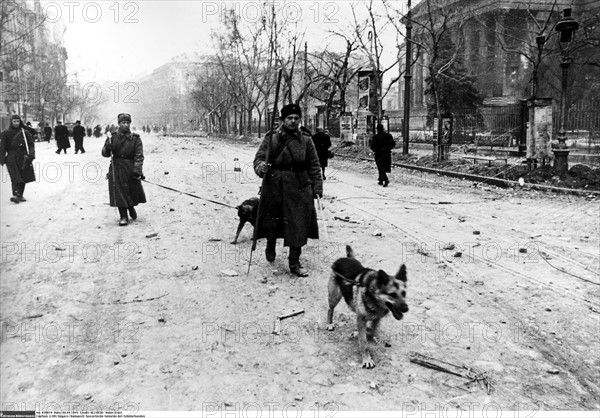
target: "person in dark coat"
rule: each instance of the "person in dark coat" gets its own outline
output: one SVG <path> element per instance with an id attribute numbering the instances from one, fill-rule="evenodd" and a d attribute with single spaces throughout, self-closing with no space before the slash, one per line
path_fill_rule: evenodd
<path id="1" fill-rule="evenodd" d="M 11 126 L 0 134 L 0 165 L 6 164 L 12 184 L 12 192 L 13 196 L 9 199 L 15 203 L 25 202 L 24 193 L 26 183 L 35 182 L 35 174 L 32 162 L 35 158 L 35 144 L 32 136 L 26 129 L 19 115 L 13 115 L 11 118 Z"/>
<path id="2" fill-rule="evenodd" d="M 25 130 L 29 131 L 35 143 L 38 139 L 38 133 L 36 129 L 32 127 L 32 126 L 31 122 L 27 121 L 25 125 Z"/>
<path id="3" fill-rule="evenodd" d="M 74 127 L 73 128 L 73 135 L 75 146 L 75 154 L 77 154 L 80 150 L 82 154 L 85 153 L 85 149 L 83 147 L 83 141 L 86 134 L 85 129 L 82 125 L 81 127 L 81 121 L 77 120 Z"/>
<path id="4" fill-rule="evenodd" d="M 57 121 L 57 125 L 54 129 L 55 138 L 57 145 L 57 149 L 56 153 L 60 155 L 60 152 L 64 150 L 65 155 L 67 152 L 67 148 L 70 148 L 69 134 L 67 126 L 62 125 L 61 121 Z"/>
<path id="5" fill-rule="evenodd" d="M 377 133 L 372 138 L 370 142 L 370 149 L 374 152 L 375 160 L 379 174 L 378 180 L 378 184 L 387 187 L 389 183 L 389 179 L 386 173 L 391 173 L 391 151 L 395 146 L 396 144 L 391 134 L 385 132 L 383 125 L 379 124 L 377 126 Z"/>
<path id="6" fill-rule="evenodd" d="M 282 107 L 280 118 L 282 122 L 279 128 L 266 134 L 257 151 L 253 164 L 255 173 L 260 177 L 264 177 L 261 198 L 259 218 L 256 234 L 257 238 L 267 238 L 266 255 L 267 261 L 271 262 L 275 259 L 276 239 L 283 238 L 283 246 L 289 246 L 289 266 L 291 273 L 304 278 L 308 273 L 300 262 L 301 251 L 308 238 L 318 239 L 318 225 L 313 199 L 322 196 L 323 186 L 318 156 L 310 135 L 300 129 L 299 125 L 302 113 L 300 107 L 294 103 Z"/>
<path id="7" fill-rule="evenodd" d="M 92 133 L 92 129 L 91 127 L 87 127 L 86 131 L 87 137 L 91 137 L 93 132 Z"/>
<path id="8" fill-rule="evenodd" d="M 108 180 L 110 205 L 118 207 L 120 217 L 119 226 L 129 225 L 128 212 L 132 220 L 137 219 L 137 214 L 134 207 L 141 203 L 146 203 L 145 193 L 140 180 L 146 179 L 143 175 L 143 165 L 144 159 L 142 142 L 139 134 L 130 131 L 131 118 L 130 114 L 120 113 L 118 117 L 119 128 L 107 138 L 102 150 L 102 156 L 107 157 L 112 157 L 107 176 Z"/>
<path id="9" fill-rule="evenodd" d="M 99 125 L 97 125 L 94 129 L 94 133 L 93 133 L 95 137 L 99 138 L 102 134 L 102 127 Z"/>
<path id="10" fill-rule="evenodd" d="M 44 128 L 44 132 L 45 140 L 49 143 L 51 139 L 52 135 L 52 129 L 49 124 L 50 123 L 46 123 L 46 125 Z"/>
<path id="11" fill-rule="evenodd" d="M 316 150 L 319 160 L 322 171 L 322 176 L 323 180 L 326 180 L 325 169 L 328 165 L 329 153 L 329 149 L 332 145 L 330 137 L 322 128 L 316 128 L 317 133 L 314 135 L 312 137 Z"/>

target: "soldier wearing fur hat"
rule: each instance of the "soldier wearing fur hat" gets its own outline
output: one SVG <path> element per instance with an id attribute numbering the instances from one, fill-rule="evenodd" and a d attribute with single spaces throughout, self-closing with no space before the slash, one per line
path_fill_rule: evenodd
<path id="1" fill-rule="evenodd" d="M 24 197 L 25 184 L 36 180 L 32 162 L 35 158 L 35 144 L 32 136 L 26 129 L 19 115 L 13 115 L 11 118 L 11 126 L 0 134 L 0 165 L 6 164 L 12 184 L 12 189 L 13 195 L 10 199 L 13 203 L 18 203 L 26 201 Z"/>
<path id="2" fill-rule="evenodd" d="M 111 164 L 107 175 L 109 186 L 109 192 L 110 206 L 118 207 L 120 217 L 119 226 L 126 226 L 129 222 L 128 213 L 132 220 L 138 219 L 135 206 L 141 203 L 146 203 L 145 193 L 141 182 L 144 178 L 143 173 L 143 163 L 144 159 L 142 142 L 139 134 L 131 132 L 130 128 L 131 120 L 131 115 L 122 112 L 118 117 L 119 128 L 116 132 L 112 132 L 106 140 L 102 150 L 102 156 L 111 158 Z"/>
<path id="3" fill-rule="evenodd" d="M 277 129 L 267 134 L 261 143 L 254 159 L 254 171 L 261 179 L 266 175 L 261 192 L 261 206 L 260 221 L 256 234 L 256 238 L 267 238 L 266 255 L 267 261 L 272 262 L 276 256 L 276 240 L 282 237 L 284 246 L 289 246 L 289 266 L 291 273 L 304 278 L 308 273 L 300 262 L 301 251 L 308 238 L 318 239 L 318 227 L 315 207 L 313 199 L 323 194 L 323 184 L 318 156 L 309 132 L 301 129 L 299 125 L 302 116 L 301 107 L 293 103 L 282 107 L 280 118 L 282 122 Z"/>

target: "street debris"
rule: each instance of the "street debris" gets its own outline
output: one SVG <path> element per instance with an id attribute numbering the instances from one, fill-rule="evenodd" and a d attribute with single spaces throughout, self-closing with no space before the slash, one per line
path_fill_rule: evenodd
<path id="1" fill-rule="evenodd" d="M 228 270 L 222 270 L 221 273 L 227 276 L 232 277 L 238 276 L 239 274 L 234 270 L 226 269 Z"/>
<path id="2" fill-rule="evenodd" d="M 145 236 L 147 237 L 145 238 L 152 238 L 158 236 L 158 233 L 153 233 Z"/>
<path id="3" fill-rule="evenodd" d="M 304 313 L 305 312 L 303 309 L 291 313 L 278 316 L 275 321 L 273 330 L 273 334 L 277 335 L 280 333 L 281 323 L 282 320 L 296 316 Z"/>
<path id="4" fill-rule="evenodd" d="M 482 389 L 486 390 L 488 395 L 492 393 L 494 389 L 487 372 L 483 372 L 476 369 L 464 366 L 460 366 L 415 352 L 409 352 L 410 362 L 414 363 L 436 370 L 441 371 L 461 377 L 465 378 L 470 380 L 466 384 L 477 382 Z"/>
<path id="5" fill-rule="evenodd" d="M 339 220 L 345 222 L 358 224 L 360 222 L 351 220 L 349 219 L 351 218 L 347 217 L 343 218 L 336 216 L 334 216 L 335 221 L 336 220 Z"/>

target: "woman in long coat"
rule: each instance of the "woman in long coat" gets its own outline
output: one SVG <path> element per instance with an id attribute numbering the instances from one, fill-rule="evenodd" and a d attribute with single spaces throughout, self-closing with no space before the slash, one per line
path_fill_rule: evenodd
<path id="1" fill-rule="evenodd" d="M 137 219 L 137 214 L 134 207 L 140 203 L 146 203 L 146 198 L 141 182 L 144 178 L 143 173 L 143 163 L 144 159 L 142 142 L 139 135 L 130 131 L 131 116 L 127 114 L 118 114 L 119 129 L 106 139 L 102 152 L 103 157 L 111 157 L 111 164 L 107 175 L 109 186 L 110 207 L 118 206 L 120 217 L 119 226 L 129 225 L 128 212 L 133 220 Z"/>
<path id="2" fill-rule="evenodd" d="M 6 164 L 11 179 L 13 196 L 9 199 L 15 203 L 19 203 L 27 200 L 23 197 L 26 183 L 35 182 L 35 175 L 32 162 L 35 158 L 35 144 L 32 136 L 26 129 L 19 115 L 13 115 L 11 118 L 11 126 L 0 134 L 0 165 Z"/>
<path id="3" fill-rule="evenodd" d="M 276 239 L 283 238 L 283 244 L 290 247 L 289 256 L 289 265 L 291 273 L 303 277 L 309 274 L 300 262 L 301 248 L 306 244 L 308 238 L 318 239 L 318 225 L 313 199 L 317 196 L 322 196 L 323 185 L 318 157 L 310 135 L 299 128 L 301 113 L 300 106 L 291 104 L 283 107 L 281 111 L 282 126 L 266 135 L 259 147 L 254 160 L 254 170 L 259 177 L 264 177 L 261 193 L 261 207 L 256 238 L 267 238 L 266 257 L 270 263 L 275 259 Z"/>

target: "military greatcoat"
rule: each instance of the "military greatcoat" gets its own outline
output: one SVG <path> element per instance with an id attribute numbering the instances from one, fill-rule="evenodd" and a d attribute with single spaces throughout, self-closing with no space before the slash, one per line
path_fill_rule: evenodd
<path id="1" fill-rule="evenodd" d="M 263 187 L 261 191 L 261 206 L 257 234 L 257 238 L 284 238 L 284 246 L 295 247 L 301 247 L 306 244 L 308 238 L 318 239 L 318 227 L 316 213 L 313 199 L 316 194 L 322 195 L 323 187 L 320 164 L 314 144 L 309 133 L 298 130 L 292 133 L 288 133 L 281 128 L 267 134 L 261 143 L 254 159 L 254 168 L 257 175 L 262 176 L 258 168 L 263 161 L 272 164 L 263 182 Z M 269 161 L 266 160 L 269 148 Z"/>

